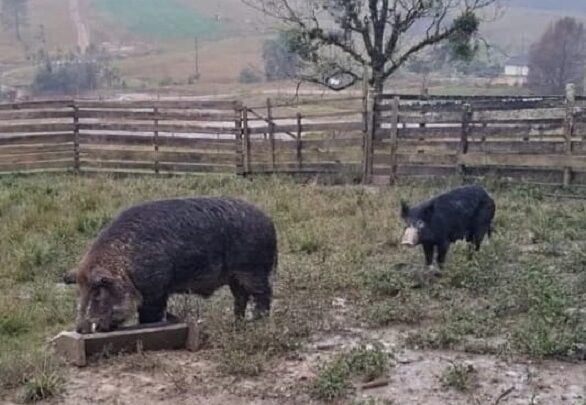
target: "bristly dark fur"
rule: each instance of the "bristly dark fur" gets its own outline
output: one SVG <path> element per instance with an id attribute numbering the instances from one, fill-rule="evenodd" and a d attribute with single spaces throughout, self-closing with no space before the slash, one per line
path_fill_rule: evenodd
<path id="1" fill-rule="evenodd" d="M 439 266 L 443 265 L 450 243 L 463 239 L 472 244 L 478 250 L 486 234 L 490 237 L 495 211 L 495 202 L 482 187 L 474 185 L 459 187 L 435 197 L 412 208 L 402 204 L 401 213 L 404 220 L 410 222 L 418 220 L 423 221 L 425 227 L 420 231 L 419 243 L 423 245 L 427 265 L 432 265 L 434 249 L 437 249 Z"/>
<path id="2" fill-rule="evenodd" d="M 162 200 L 144 203 L 130 208 L 120 213 L 109 226 L 102 231 L 81 264 L 77 276 L 77 284 L 88 284 L 98 270 L 115 283 L 128 285 L 141 300 L 138 310 L 140 323 L 159 322 L 164 316 L 169 295 L 173 293 L 193 293 L 208 297 L 223 285 L 229 285 L 234 296 L 236 317 L 243 317 L 250 297 L 254 298 L 259 313 L 268 313 L 272 296 L 270 274 L 276 266 L 278 253 L 275 227 L 271 219 L 256 207 L 237 199 L 206 197 Z"/>

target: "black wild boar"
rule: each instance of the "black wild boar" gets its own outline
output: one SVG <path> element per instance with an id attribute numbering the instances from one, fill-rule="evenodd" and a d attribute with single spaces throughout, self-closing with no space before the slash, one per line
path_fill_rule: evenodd
<path id="1" fill-rule="evenodd" d="M 255 315 L 260 316 L 269 313 L 272 295 L 270 276 L 277 264 L 277 244 L 275 228 L 271 219 L 254 206 L 236 199 L 210 197 L 161 200 L 139 204 L 123 211 L 99 235 L 81 261 L 74 273 L 65 276 L 65 282 L 76 282 L 80 291 L 79 314 L 77 328 L 78 332 L 110 331 L 118 327 L 138 311 L 140 323 L 160 322 L 164 317 L 169 296 L 174 293 L 192 293 L 207 297 L 224 285 L 228 285 L 234 297 L 234 310 L 236 318 L 243 318 L 250 297 L 255 300 Z"/>
<path id="2" fill-rule="evenodd" d="M 406 224 L 401 243 L 410 246 L 422 245 L 424 250 L 426 266 L 433 265 L 434 252 L 437 248 L 437 265 L 442 268 L 451 243 L 464 239 L 478 251 L 485 236 L 491 236 L 491 227 L 495 212 L 495 205 L 493 200 L 481 186 L 463 186 L 442 194 L 411 208 L 405 202 L 401 201 L 401 216 Z"/>

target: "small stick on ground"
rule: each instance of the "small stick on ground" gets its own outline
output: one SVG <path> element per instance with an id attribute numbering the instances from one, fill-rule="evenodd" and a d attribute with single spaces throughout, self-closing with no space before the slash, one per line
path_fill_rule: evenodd
<path id="1" fill-rule="evenodd" d="M 507 396 L 514 391 L 515 387 L 513 386 L 512 386 L 499 395 L 495 402 L 495 405 L 498 405 L 500 402 L 502 400 Z"/>
<path id="2" fill-rule="evenodd" d="M 379 379 L 361 385 L 362 390 L 368 389 L 372 389 L 381 387 L 389 385 L 390 382 L 389 379 Z"/>

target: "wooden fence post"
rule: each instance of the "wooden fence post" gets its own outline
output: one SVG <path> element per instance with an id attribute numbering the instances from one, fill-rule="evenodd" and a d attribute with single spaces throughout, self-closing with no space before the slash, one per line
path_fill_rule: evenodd
<path id="1" fill-rule="evenodd" d="M 297 126 L 296 149 L 296 154 L 297 168 L 300 172 L 301 171 L 302 167 L 302 115 L 298 111 L 297 116 Z"/>
<path id="2" fill-rule="evenodd" d="M 154 124 L 155 128 L 154 130 L 153 137 L 154 155 L 153 153 L 154 161 L 154 172 L 158 175 L 160 170 L 159 165 L 159 155 L 158 157 L 159 149 L 159 142 L 158 138 L 159 134 L 159 118 L 158 120 L 159 111 L 158 106 L 153 107 L 154 117 L 155 115 Z"/>
<path id="3" fill-rule="evenodd" d="M 270 157 L 270 164 L 271 172 L 274 173 L 275 171 L 275 125 L 273 120 L 272 107 L 271 99 L 267 97 L 267 115 L 269 134 L 269 143 L 270 151 L 269 149 Z"/>
<path id="4" fill-rule="evenodd" d="M 251 174 L 251 151 L 250 134 L 248 118 L 248 108 L 245 106 L 243 106 L 242 111 L 243 134 L 244 138 L 244 174 Z"/>
<path id="5" fill-rule="evenodd" d="M 471 128 L 471 124 L 473 113 L 472 108 L 470 104 L 464 104 L 463 109 L 462 119 L 461 138 L 459 148 L 459 157 L 458 171 L 463 180 L 466 175 L 466 165 L 462 163 L 462 155 L 468 154 L 469 142 L 469 136 Z"/>
<path id="6" fill-rule="evenodd" d="M 390 160 L 391 168 L 390 183 L 393 184 L 397 181 L 398 177 L 397 170 L 398 172 L 398 150 L 399 146 L 398 141 L 399 119 L 400 98 L 397 96 L 393 98 L 392 103 L 391 127 L 390 140 L 391 148 L 390 153 Z"/>
<path id="7" fill-rule="evenodd" d="M 74 100 L 73 111 L 74 135 L 73 139 L 74 155 L 74 173 L 79 174 L 81 168 L 80 165 L 80 143 L 79 134 L 80 130 L 79 119 L 79 109 L 77 105 Z"/>
<path id="8" fill-rule="evenodd" d="M 565 143 L 565 152 L 568 156 L 572 155 L 573 151 L 572 145 L 575 122 L 576 87 L 572 82 L 566 86 L 566 114 L 564 127 Z M 563 175 L 563 184 L 565 187 L 570 185 L 572 176 L 571 168 L 565 167 Z"/>
<path id="9" fill-rule="evenodd" d="M 241 102 L 235 101 L 234 104 L 234 109 L 235 117 L 234 115 L 235 129 L 235 146 L 236 160 L 235 164 L 236 168 L 236 175 L 244 175 L 244 167 L 243 138 L 242 122 L 243 110 L 243 106 Z"/>
<path id="10" fill-rule="evenodd" d="M 374 89 L 369 87 L 367 99 L 367 129 L 365 133 L 363 157 L 364 155 L 363 180 L 363 184 L 369 184 L 372 182 L 373 166 L 373 161 L 374 157 L 373 150 L 374 139 L 375 135 L 377 122 L 376 121 L 376 105 L 377 101 Z"/>

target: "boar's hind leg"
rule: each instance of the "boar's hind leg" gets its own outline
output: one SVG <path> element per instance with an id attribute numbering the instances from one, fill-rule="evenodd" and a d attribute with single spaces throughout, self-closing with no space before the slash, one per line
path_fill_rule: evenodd
<path id="1" fill-rule="evenodd" d="M 248 295 L 253 297 L 255 303 L 254 314 L 255 319 L 256 319 L 266 316 L 270 312 L 270 308 L 272 296 L 272 290 L 269 279 L 269 272 L 265 274 L 253 273 L 247 273 L 236 276 L 238 283 L 248 294 Z"/>
<path id="2" fill-rule="evenodd" d="M 230 281 L 229 286 L 234 298 L 234 312 L 236 320 L 241 320 L 244 318 L 246 310 L 250 295 L 248 291 L 234 278 Z"/>
<path id="3" fill-rule="evenodd" d="M 167 296 L 166 296 L 155 299 L 149 300 L 145 300 L 139 308 L 138 311 L 140 324 L 150 323 L 154 323 L 162 321 L 164 317 L 166 312 L 167 302 Z"/>

